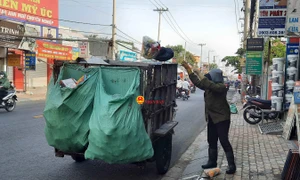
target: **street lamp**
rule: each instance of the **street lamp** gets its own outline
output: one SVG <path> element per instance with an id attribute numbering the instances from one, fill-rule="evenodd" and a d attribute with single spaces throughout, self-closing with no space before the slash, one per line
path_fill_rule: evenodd
<path id="1" fill-rule="evenodd" d="M 204 46 L 207 44 L 201 43 L 197 45 L 201 46 L 201 54 L 200 56 L 199 69 L 200 67 L 202 72 L 203 64 L 203 58 L 202 54 L 203 50 L 202 52 L 203 45 Z"/>
<path id="2" fill-rule="evenodd" d="M 216 63 L 216 57 L 219 57 L 219 55 L 215 55 L 217 56 L 214 56 L 214 58 L 213 62 Z"/>
<path id="3" fill-rule="evenodd" d="M 209 50 L 208 53 L 208 70 L 210 70 L 210 52 L 214 52 L 214 50 Z"/>

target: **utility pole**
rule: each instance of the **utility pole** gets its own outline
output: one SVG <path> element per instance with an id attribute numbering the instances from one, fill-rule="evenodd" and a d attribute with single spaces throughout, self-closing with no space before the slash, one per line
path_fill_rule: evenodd
<path id="1" fill-rule="evenodd" d="M 184 61 L 186 61 L 186 43 L 185 41 L 184 54 Z"/>
<path id="2" fill-rule="evenodd" d="M 111 49 L 112 56 L 112 60 L 115 60 L 115 56 L 116 40 L 116 0 L 113 0 L 113 15 L 112 15 L 113 17 L 112 22 L 113 20 L 112 25 L 112 51 Z"/>
<path id="3" fill-rule="evenodd" d="M 202 49 L 203 51 L 203 46 L 207 45 L 203 43 L 200 43 L 199 46 L 201 46 L 201 53 L 199 65 L 199 68 L 201 68 L 201 73 L 203 70 L 203 58 L 204 60 L 203 56 L 203 52 Z"/>
<path id="4" fill-rule="evenodd" d="M 162 8 L 158 8 L 153 10 L 159 12 L 159 16 L 158 31 L 158 37 L 157 41 L 160 41 L 160 33 L 161 21 L 161 17 L 162 13 L 168 11 L 168 7 L 167 9 Z"/>
<path id="5" fill-rule="evenodd" d="M 244 0 L 244 31 L 243 44 L 243 48 L 246 49 L 247 45 L 246 47 L 248 36 L 249 28 L 250 12 L 251 4 L 251 0 Z M 247 78 L 247 75 L 245 74 L 242 75 L 241 90 L 241 100 L 243 104 L 243 101 L 246 94 L 246 90 L 245 86 Z M 242 66 L 242 73 L 245 73 L 243 69 L 244 69 Z"/>
<path id="6" fill-rule="evenodd" d="M 255 17 L 254 15 L 255 19 L 254 24 L 255 22 L 254 27 L 254 38 L 257 38 L 258 28 L 259 13 L 259 4 L 257 1 L 256 4 L 255 11 L 256 9 L 255 13 Z"/>
<path id="7" fill-rule="evenodd" d="M 244 10 L 245 8 L 244 15 L 244 36 L 243 41 L 244 39 L 243 44 L 245 50 L 246 48 L 247 39 L 248 35 L 249 29 L 250 11 L 251 5 L 251 0 L 245 0 L 245 6 Z"/>
<path id="8" fill-rule="evenodd" d="M 213 62 L 216 63 L 216 57 L 218 57 L 218 55 L 216 56 L 214 56 L 214 58 Z"/>
<path id="9" fill-rule="evenodd" d="M 209 50 L 208 53 L 208 71 L 210 71 L 210 52 L 215 52 L 213 50 Z"/>

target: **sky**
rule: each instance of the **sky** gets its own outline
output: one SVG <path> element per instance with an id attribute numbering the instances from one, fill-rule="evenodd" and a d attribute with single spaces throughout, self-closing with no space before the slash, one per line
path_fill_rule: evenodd
<path id="1" fill-rule="evenodd" d="M 215 55 L 217 62 L 224 57 L 229 55 L 233 55 L 239 47 L 241 37 L 238 31 L 242 31 L 241 24 L 238 19 L 243 17 L 241 10 L 242 6 L 242 0 L 120 0 L 116 0 L 116 27 L 131 37 L 129 38 L 118 30 L 116 34 L 127 38 L 133 42 L 137 41 L 142 42 L 143 36 L 148 36 L 156 40 L 158 35 L 158 23 L 159 17 L 158 12 L 152 11 L 157 8 L 166 7 L 170 10 L 162 15 L 160 39 L 162 46 L 171 45 L 184 45 L 187 41 L 187 50 L 196 55 L 201 55 L 201 48 L 196 44 L 203 43 L 207 44 L 203 48 L 203 54 L 204 62 L 207 62 L 208 52 L 210 50 L 210 63 Z M 59 17 L 63 19 L 108 25 L 112 25 L 112 0 L 87 0 L 83 1 L 77 0 L 59 0 Z M 75 23 L 60 22 L 61 26 L 69 27 L 78 30 L 92 32 L 112 33 L 112 27 L 86 25 Z M 117 39 L 123 40 L 127 40 L 117 35 Z M 235 13 L 235 1 L 237 9 Z M 136 47 L 140 47 L 137 42 Z"/>

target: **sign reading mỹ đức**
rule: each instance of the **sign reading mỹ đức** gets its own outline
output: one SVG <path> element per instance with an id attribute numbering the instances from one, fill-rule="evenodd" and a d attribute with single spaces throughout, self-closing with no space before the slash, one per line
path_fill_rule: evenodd
<path id="1" fill-rule="evenodd" d="M 11 18 L 23 21 L 27 21 L 33 23 L 41 25 L 44 25 L 52 27 L 58 27 L 58 0 L 0 0 L 0 11 L 1 15 Z"/>

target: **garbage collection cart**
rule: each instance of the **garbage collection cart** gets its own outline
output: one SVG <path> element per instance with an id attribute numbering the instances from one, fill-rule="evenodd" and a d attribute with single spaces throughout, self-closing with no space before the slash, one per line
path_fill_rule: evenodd
<path id="1" fill-rule="evenodd" d="M 50 83 L 56 83 L 62 68 L 65 64 L 74 64 L 86 68 L 111 67 L 131 67 L 138 68 L 140 73 L 140 82 L 139 84 L 140 96 L 137 97 L 136 102 L 141 101 L 140 106 L 144 125 L 146 132 L 150 139 L 155 154 L 150 158 L 141 162 L 130 162 L 133 163 L 142 164 L 146 162 L 156 162 L 157 170 L 159 174 L 165 174 L 168 170 L 170 165 L 172 150 L 172 135 L 174 132 L 174 127 L 179 123 L 174 121 L 176 112 L 176 94 L 177 72 L 177 64 L 147 63 L 114 61 L 110 60 L 105 60 L 106 64 L 73 63 L 59 60 L 54 61 L 53 74 L 52 74 L 54 81 Z M 55 157 L 64 157 L 64 155 L 70 155 L 77 163 L 85 160 L 84 152 L 79 153 L 67 152 L 55 148 Z"/>

